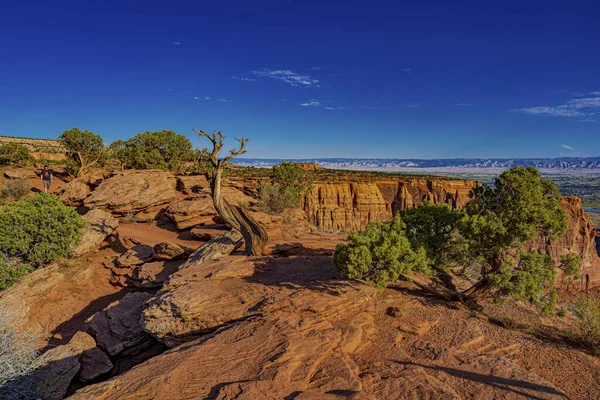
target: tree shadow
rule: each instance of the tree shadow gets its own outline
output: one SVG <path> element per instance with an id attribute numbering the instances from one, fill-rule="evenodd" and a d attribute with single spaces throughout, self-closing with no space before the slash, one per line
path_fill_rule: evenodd
<path id="1" fill-rule="evenodd" d="M 494 387 L 504 391 L 509 391 L 528 398 L 543 400 L 547 398 L 536 396 L 536 394 L 547 394 L 559 396 L 569 399 L 569 397 L 565 394 L 552 387 L 525 381 L 501 377 L 493 375 L 484 374 L 463 370 L 440 366 L 435 366 L 417 363 L 410 361 L 394 361 L 395 363 L 407 366 L 414 366 L 432 370 L 439 371 L 458 378 L 475 382 Z"/>
<path id="2" fill-rule="evenodd" d="M 42 354 L 54 347 L 68 343 L 76 332 L 81 331 L 87 332 L 86 320 L 96 313 L 105 309 L 110 304 L 123 298 L 127 293 L 135 291 L 129 288 L 123 288 L 123 289 L 115 293 L 101 297 L 92 301 L 84 308 L 74 315 L 68 320 L 62 323 L 49 333 L 53 336 L 48 341 L 47 345 L 41 350 Z"/>
<path id="3" fill-rule="evenodd" d="M 308 248 L 301 243 L 292 243 L 274 246 L 270 256 L 260 258 L 255 261 L 256 272 L 251 277 L 245 278 L 249 282 L 269 286 L 281 287 L 294 290 L 301 289 L 306 289 L 323 292 L 334 295 L 338 295 L 341 288 L 347 287 L 348 281 L 342 279 L 333 262 L 333 250 Z"/>

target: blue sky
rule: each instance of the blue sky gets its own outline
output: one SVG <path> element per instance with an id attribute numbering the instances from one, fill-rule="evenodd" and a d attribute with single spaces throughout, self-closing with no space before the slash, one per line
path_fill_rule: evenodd
<path id="1" fill-rule="evenodd" d="M 147 130 L 170 129 L 188 136 L 196 146 L 205 144 L 193 136 L 192 125 L 210 131 L 220 128 L 227 136 L 250 136 L 247 156 L 260 158 L 363 157 L 424 158 L 600 156 L 600 4 L 597 0 L 551 1 L 413 1 L 409 2 L 349 1 L 193 1 L 24 1 L 3 3 L 0 18 L 0 135 L 54 138 L 73 125 L 101 134 L 107 143 Z"/>

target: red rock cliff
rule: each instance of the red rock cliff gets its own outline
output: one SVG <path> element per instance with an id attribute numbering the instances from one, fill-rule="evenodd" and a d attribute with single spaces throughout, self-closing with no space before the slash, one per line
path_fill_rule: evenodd
<path id="1" fill-rule="evenodd" d="M 569 222 L 567 234 L 558 240 L 551 243 L 547 250 L 557 264 L 560 262 L 560 257 L 569 253 L 577 253 L 581 258 L 580 270 L 581 280 L 574 285 L 579 289 L 584 289 L 600 285 L 600 258 L 598 255 L 596 247 L 596 229 L 584 211 L 581 204 L 581 199 L 577 197 L 562 197 L 561 206 L 567 213 L 569 218 Z M 530 247 L 537 248 L 541 248 L 545 246 L 543 242 L 537 241 Z M 559 271 L 556 282 L 559 287 L 562 282 L 562 272 Z"/>
<path id="2" fill-rule="evenodd" d="M 312 193 L 303 199 L 302 206 L 310 222 L 320 229 L 327 231 L 341 232 L 362 229 L 370 222 L 374 221 L 389 220 L 394 213 L 404 209 L 417 206 L 426 200 L 436 203 L 448 203 L 454 208 L 463 207 L 469 199 L 473 188 L 477 185 L 476 181 L 441 179 L 437 180 L 417 179 L 400 178 L 373 180 L 368 183 L 347 182 L 341 183 L 314 183 Z"/>

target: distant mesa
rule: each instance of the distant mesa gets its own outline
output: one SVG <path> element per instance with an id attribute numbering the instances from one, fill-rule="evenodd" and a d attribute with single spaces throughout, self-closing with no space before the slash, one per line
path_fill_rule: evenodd
<path id="1" fill-rule="evenodd" d="M 60 142 L 56 140 L 44 139 L 26 138 L 6 136 L 0 136 L 0 145 L 4 144 L 15 143 L 25 146 L 31 153 L 33 157 L 39 160 L 46 160 L 61 161 L 66 159 L 65 153 L 66 151 Z"/>

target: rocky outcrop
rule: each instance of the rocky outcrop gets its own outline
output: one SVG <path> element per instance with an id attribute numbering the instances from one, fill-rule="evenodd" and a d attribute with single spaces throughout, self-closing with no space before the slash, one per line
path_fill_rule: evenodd
<path id="1" fill-rule="evenodd" d="M 186 342 L 108 381 L 82 389 L 73 396 L 73 400 L 137 398 L 166 398 L 174 400 L 196 398 L 232 399 L 399 399 L 458 399 L 469 398 L 502 399 L 534 398 L 558 400 L 567 397 L 555 384 L 555 372 L 548 371 L 549 380 L 510 358 L 524 345 L 537 356 L 552 354 L 556 361 L 565 355 L 548 348 L 555 345 L 546 342 L 543 348 L 524 333 L 512 342 L 496 342 L 494 338 L 520 334 L 468 317 L 470 311 L 426 304 L 395 290 L 380 291 L 362 283 L 335 280 L 330 257 L 313 257 L 253 259 L 232 256 L 219 262 L 186 269 L 175 275 L 160 296 L 153 300 L 144 314 L 148 330 L 167 334 L 161 339 L 174 340 L 171 345 Z M 592 369 L 595 361 L 587 355 L 579 355 L 577 361 Z M 391 305 L 397 305 L 401 313 L 393 317 L 385 316 L 383 311 Z M 192 340 L 203 326 L 210 326 L 210 334 Z M 220 279 L 213 279 L 216 270 L 225 273 Z M 399 329 L 414 322 L 416 329 Z M 593 396 L 596 388 L 584 393 Z"/>
<path id="2" fill-rule="evenodd" d="M 561 208 L 568 214 L 568 230 L 566 234 L 558 240 L 550 242 L 549 247 L 545 242 L 538 240 L 528 246 L 531 249 L 544 249 L 549 253 L 557 265 L 560 264 L 560 257 L 570 253 L 576 253 L 581 257 L 580 270 L 581 280 L 573 285 L 579 289 L 586 289 L 600 285 L 600 259 L 596 247 L 596 229 L 583 209 L 581 199 L 577 197 L 563 197 L 561 201 Z M 562 282 L 562 271 L 559 270 L 556 282 L 559 287 Z"/>
<path id="3" fill-rule="evenodd" d="M 214 217 L 216 214 L 216 210 L 214 209 L 212 197 L 208 196 L 202 196 L 173 202 L 165 210 L 164 216 L 175 223 L 177 228 L 181 230 L 191 228 L 198 225 L 206 223 L 213 223 Z"/>
<path id="4" fill-rule="evenodd" d="M 184 258 L 188 256 L 192 253 L 189 249 L 185 249 L 178 245 L 174 243 L 168 242 L 162 242 L 155 245 L 154 248 L 155 258 L 158 260 L 171 260 L 179 258 Z"/>
<path id="5" fill-rule="evenodd" d="M 474 181 L 442 179 L 430 180 L 422 179 L 408 179 L 399 177 L 395 179 L 372 180 L 367 183 L 348 182 L 344 183 L 315 183 L 312 188 L 312 192 L 304 197 L 301 204 L 310 222 L 325 231 L 342 232 L 363 229 L 369 222 L 389 220 L 395 212 L 420 205 L 423 201 L 427 200 L 433 203 L 448 203 L 454 208 L 462 208 L 469 199 L 473 189 L 478 183 Z"/>
<path id="6" fill-rule="evenodd" d="M 36 395 L 45 400 L 62 400 L 76 375 L 83 381 L 92 380 L 110 371 L 113 366 L 110 360 L 104 352 L 98 348 L 93 338 L 84 332 L 77 332 L 67 344 L 55 347 L 42 355 L 45 365 L 34 373 L 33 379 L 36 383 Z"/>
<path id="7" fill-rule="evenodd" d="M 11 169 L 4 171 L 4 176 L 8 179 L 30 179 L 38 177 L 36 173 L 31 169 L 23 168 L 20 168 L 16 169 Z"/>
<path id="8" fill-rule="evenodd" d="M 144 303 L 149 300 L 152 296 L 151 294 L 142 292 L 127 293 L 121 300 L 110 304 L 107 308 L 93 315 L 87 322 L 89 328 L 95 337 L 100 347 L 106 351 L 110 356 L 114 356 L 124 353 L 132 354 L 140 351 L 148 347 L 152 342 L 151 338 L 143 329 L 140 320 Z"/>
<path id="9" fill-rule="evenodd" d="M 84 233 L 79 244 L 72 252 L 76 255 L 81 255 L 96 248 L 100 244 L 110 235 L 112 234 L 119 224 L 118 220 L 109 213 L 101 210 L 96 209 L 88 212 L 83 216 L 83 220 L 88 224 L 84 231 Z"/>
<path id="10" fill-rule="evenodd" d="M 192 175 L 188 176 L 177 176 L 177 189 L 185 194 L 198 193 L 202 190 L 209 190 L 210 188 L 208 181 L 204 175 Z"/>
<path id="11" fill-rule="evenodd" d="M 88 185 L 88 179 L 85 178 L 81 179 L 78 178 L 68 183 L 64 186 L 62 195 L 61 196 L 61 200 L 67 205 L 73 206 L 81 204 L 90 194 L 90 188 Z"/>
<path id="12" fill-rule="evenodd" d="M 118 214 L 133 213 L 144 211 L 150 208 L 169 203 L 176 200 L 175 179 L 171 174 L 163 171 L 157 171 L 149 170 L 137 171 L 133 170 L 120 172 L 113 176 L 103 181 L 84 202 L 84 205 L 89 208 L 102 208 Z"/>

